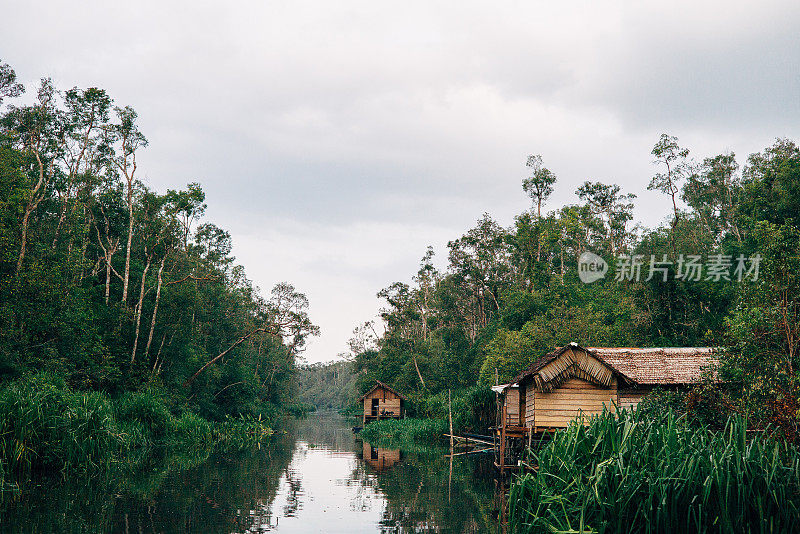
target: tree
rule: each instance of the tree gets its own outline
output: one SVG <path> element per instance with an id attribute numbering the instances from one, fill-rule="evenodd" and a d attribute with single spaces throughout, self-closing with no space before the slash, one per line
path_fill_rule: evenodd
<path id="1" fill-rule="evenodd" d="M 554 185 L 556 181 L 556 175 L 543 166 L 542 157 L 539 155 L 530 155 L 527 160 L 526 166 L 531 169 L 531 175 L 523 180 L 523 189 L 531 198 L 537 207 L 537 216 L 541 219 L 541 208 L 543 203 L 547 200 L 554 190 Z"/>
<path id="2" fill-rule="evenodd" d="M 637 196 L 633 194 L 620 194 L 621 188 L 617 185 L 608 185 L 598 182 L 585 181 L 576 192 L 580 199 L 585 201 L 590 213 L 594 216 L 599 217 L 603 224 L 610 253 L 615 255 L 624 248 L 628 237 L 626 227 L 627 223 L 633 219 L 633 205 L 632 201 Z"/>
<path id="3" fill-rule="evenodd" d="M 738 164 L 733 153 L 727 153 L 704 159 L 697 172 L 690 173 L 683 189 L 682 197 L 695 211 L 700 219 L 703 228 L 716 239 L 720 240 L 730 233 L 735 237 L 738 243 L 742 243 L 743 237 L 737 218 L 737 199 L 741 194 L 741 181 L 737 174 Z"/>
<path id="4" fill-rule="evenodd" d="M 5 98 L 14 98 L 20 96 L 24 91 L 24 86 L 16 81 L 17 77 L 13 68 L 0 59 L 0 105 Z"/>
<path id="5" fill-rule="evenodd" d="M 677 137 L 662 134 L 659 140 L 652 149 L 651 154 L 656 157 L 656 163 L 665 166 L 665 172 L 659 172 L 652 178 L 648 186 L 648 190 L 658 190 L 671 197 L 674 215 L 673 228 L 677 225 L 679 214 L 676 197 L 680 189 L 680 182 L 684 179 L 688 169 L 686 159 L 689 153 L 689 149 L 684 149 L 679 146 Z"/>
<path id="6" fill-rule="evenodd" d="M 128 210 L 128 227 L 122 295 L 121 300 L 123 304 L 127 303 L 128 288 L 130 275 L 131 250 L 134 231 L 134 210 L 137 163 L 136 159 L 138 150 L 147 146 L 147 141 L 136 125 L 137 114 L 130 106 L 115 108 L 118 122 L 107 130 L 110 136 L 108 146 L 119 145 L 111 154 L 109 172 L 121 173 L 125 182 L 125 197 Z"/>

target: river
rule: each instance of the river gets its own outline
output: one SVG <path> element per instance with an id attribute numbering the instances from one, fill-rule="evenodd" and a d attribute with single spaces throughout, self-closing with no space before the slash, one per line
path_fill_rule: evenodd
<path id="1" fill-rule="evenodd" d="M 4 492 L 0 512 L 1 532 L 24 533 L 34 532 L 207 533 L 395 533 L 418 532 L 479 533 L 497 531 L 498 501 L 490 458 L 470 455 L 447 459 L 447 449 L 414 446 L 409 450 L 378 448 L 359 440 L 351 431 L 349 421 L 336 414 L 316 414 L 302 420 L 289 420 L 262 450 L 213 456 L 200 465 L 184 466 L 174 460 L 155 465 L 129 480 L 79 480 L 66 483 L 40 482 L 23 487 L 21 493 Z"/>

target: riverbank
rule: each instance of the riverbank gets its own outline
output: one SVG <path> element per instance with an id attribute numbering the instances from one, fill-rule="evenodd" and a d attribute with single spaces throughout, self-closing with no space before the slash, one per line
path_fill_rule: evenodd
<path id="1" fill-rule="evenodd" d="M 216 449 L 235 449 L 258 445 L 272 434 L 270 422 L 260 417 L 230 418 L 215 422 L 207 420 L 189 411 L 175 413 L 169 408 L 163 395 L 156 391 L 130 392 L 113 399 L 105 393 L 72 390 L 59 378 L 44 374 L 40 374 L 8 384 L 0 392 L 0 479 L 5 483 L 16 483 L 36 473 L 71 475 L 100 475 L 112 469 L 135 469 L 153 455 L 178 456 L 187 451 L 200 462 Z"/>

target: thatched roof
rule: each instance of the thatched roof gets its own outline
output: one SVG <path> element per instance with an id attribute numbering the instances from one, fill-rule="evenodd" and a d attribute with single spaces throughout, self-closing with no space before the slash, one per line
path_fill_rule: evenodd
<path id="1" fill-rule="evenodd" d="M 574 376 L 608 388 L 614 375 L 622 382 L 631 385 L 683 385 L 699 383 L 702 377 L 702 371 L 717 361 L 714 349 L 705 347 L 697 348 L 626 348 L 622 347 L 602 348 L 584 348 L 575 343 L 571 343 L 541 358 L 512 380 L 519 383 L 533 378 L 537 388 L 542 391 L 549 391 L 557 387 L 567 379 Z"/>
<path id="2" fill-rule="evenodd" d="M 407 400 L 407 398 L 403 395 L 391 387 L 384 383 L 376 380 L 376 384 L 369 390 L 357 400 L 361 401 L 370 394 L 377 389 L 381 388 L 391 392 L 399 397 L 403 400 Z"/>
<path id="3" fill-rule="evenodd" d="M 619 347 L 615 348 L 589 348 L 588 350 L 597 355 L 640 385 L 684 385 L 701 383 L 703 371 L 712 367 L 718 362 L 718 350 L 708 347 L 642 348 L 632 348 Z"/>

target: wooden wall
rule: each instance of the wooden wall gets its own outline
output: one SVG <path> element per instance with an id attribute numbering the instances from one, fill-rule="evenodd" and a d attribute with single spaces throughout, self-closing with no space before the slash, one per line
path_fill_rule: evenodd
<path id="1" fill-rule="evenodd" d="M 373 391 L 364 398 L 363 402 L 364 412 L 364 418 L 372 416 L 372 399 L 378 399 L 378 413 L 387 412 L 393 412 L 392 415 L 381 417 L 393 417 L 397 418 L 402 417 L 402 399 L 392 392 L 379 387 Z"/>
<path id="2" fill-rule="evenodd" d="M 620 409 L 627 409 L 636 407 L 641 400 L 652 391 L 650 388 L 641 388 L 639 389 L 623 389 L 619 390 L 619 399 L 618 404 Z"/>
<path id="3" fill-rule="evenodd" d="M 506 424 L 511 425 L 520 425 L 520 413 L 521 409 L 520 402 L 520 393 L 519 388 L 513 388 L 509 387 L 506 391 L 505 396 Z"/>
<path id="4" fill-rule="evenodd" d="M 535 426 L 535 406 L 536 398 L 535 387 L 532 380 L 525 385 L 525 398 L 526 400 L 524 410 L 524 422 L 525 426 L 531 428 Z"/>
<path id="5" fill-rule="evenodd" d="M 613 403 L 617 401 L 617 380 L 613 378 L 610 388 L 603 388 L 582 379 L 573 377 L 564 382 L 561 386 L 548 393 L 535 391 L 532 381 L 527 384 L 526 426 L 541 428 L 564 428 L 574 419 L 580 417 L 582 413 L 587 419 L 592 415 L 601 413 L 604 406 L 613 411 Z"/>

